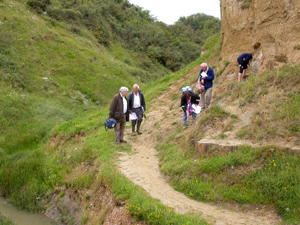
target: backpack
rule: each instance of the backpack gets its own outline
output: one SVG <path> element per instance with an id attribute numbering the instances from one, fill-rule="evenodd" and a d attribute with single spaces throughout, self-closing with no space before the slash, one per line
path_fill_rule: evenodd
<path id="1" fill-rule="evenodd" d="M 108 131 L 106 130 L 111 129 L 115 127 L 117 123 L 117 121 L 116 120 L 112 118 L 108 118 L 105 123 L 105 130 Z"/>
<path id="2" fill-rule="evenodd" d="M 182 94 L 183 94 L 187 91 L 191 92 L 192 93 L 193 93 L 192 88 L 190 86 L 186 86 L 181 89 L 182 90 Z"/>

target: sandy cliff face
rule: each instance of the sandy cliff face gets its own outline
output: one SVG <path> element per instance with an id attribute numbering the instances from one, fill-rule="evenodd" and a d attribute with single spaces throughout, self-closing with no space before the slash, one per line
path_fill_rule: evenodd
<path id="1" fill-rule="evenodd" d="M 245 52 L 254 53 L 254 58 L 252 68 L 254 72 L 270 69 L 287 64 L 300 64 L 300 0 L 221 0 L 221 15 L 223 39 L 222 58 L 227 61 L 235 63 L 238 55 Z"/>

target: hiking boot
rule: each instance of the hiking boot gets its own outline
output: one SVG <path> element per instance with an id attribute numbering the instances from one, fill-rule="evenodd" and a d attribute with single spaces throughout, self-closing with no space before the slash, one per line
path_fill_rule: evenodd
<path id="1" fill-rule="evenodd" d="M 117 140 L 116 144 L 119 145 L 122 143 L 118 141 Z"/>
<path id="2" fill-rule="evenodd" d="M 140 131 L 141 122 L 138 122 L 137 125 L 137 134 L 140 135 L 143 133 Z"/>
<path id="3" fill-rule="evenodd" d="M 136 136 L 135 129 L 135 124 L 132 124 L 132 136 Z"/>
<path id="4" fill-rule="evenodd" d="M 184 129 L 188 128 L 187 127 L 184 123 L 183 128 Z"/>
<path id="5" fill-rule="evenodd" d="M 124 140 L 120 140 L 121 143 L 126 143 L 128 142 Z"/>
<path id="6" fill-rule="evenodd" d="M 250 75 L 243 75 L 242 78 L 246 78 Z"/>

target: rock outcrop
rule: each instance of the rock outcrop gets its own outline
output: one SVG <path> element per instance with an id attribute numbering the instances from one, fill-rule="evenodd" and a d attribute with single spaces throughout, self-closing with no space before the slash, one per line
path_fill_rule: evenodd
<path id="1" fill-rule="evenodd" d="M 221 15 L 223 39 L 222 48 L 222 58 L 232 63 L 236 63 L 236 59 L 239 54 L 246 52 L 253 53 L 254 57 L 252 71 L 256 72 L 265 70 L 269 70 L 287 64 L 295 65 L 300 63 L 300 0 L 221 0 Z"/>

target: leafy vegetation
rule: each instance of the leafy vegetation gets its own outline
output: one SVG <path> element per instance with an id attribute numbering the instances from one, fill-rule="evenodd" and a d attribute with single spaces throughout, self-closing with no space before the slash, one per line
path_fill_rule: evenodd
<path id="1" fill-rule="evenodd" d="M 220 20 L 216 18 L 202 14 L 197 14 L 186 18 L 182 18 L 174 25 L 169 26 L 155 20 L 149 13 L 149 12 L 131 4 L 126 0 L 117 1 L 115 0 L 105 0 L 100 2 L 88 1 L 74 1 L 68 0 L 62 1 L 54 0 L 50 1 L 42 0 L 30 0 L 26 2 L 38 12 L 46 12 L 50 17 L 60 21 L 65 21 L 72 25 L 74 32 L 81 32 L 77 25 L 82 25 L 88 28 L 100 43 L 110 47 L 115 41 L 119 42 L 126 48 L 138 53 L 140 56 L 145 55 L 151 60 L 140 66 L 152 69 L 149 65 L 153 61 L 158 62 L 172 71 L 176 71 L 200 56 L 201 48 L 205 40 L 213 34 L 220 32 Z"/>

